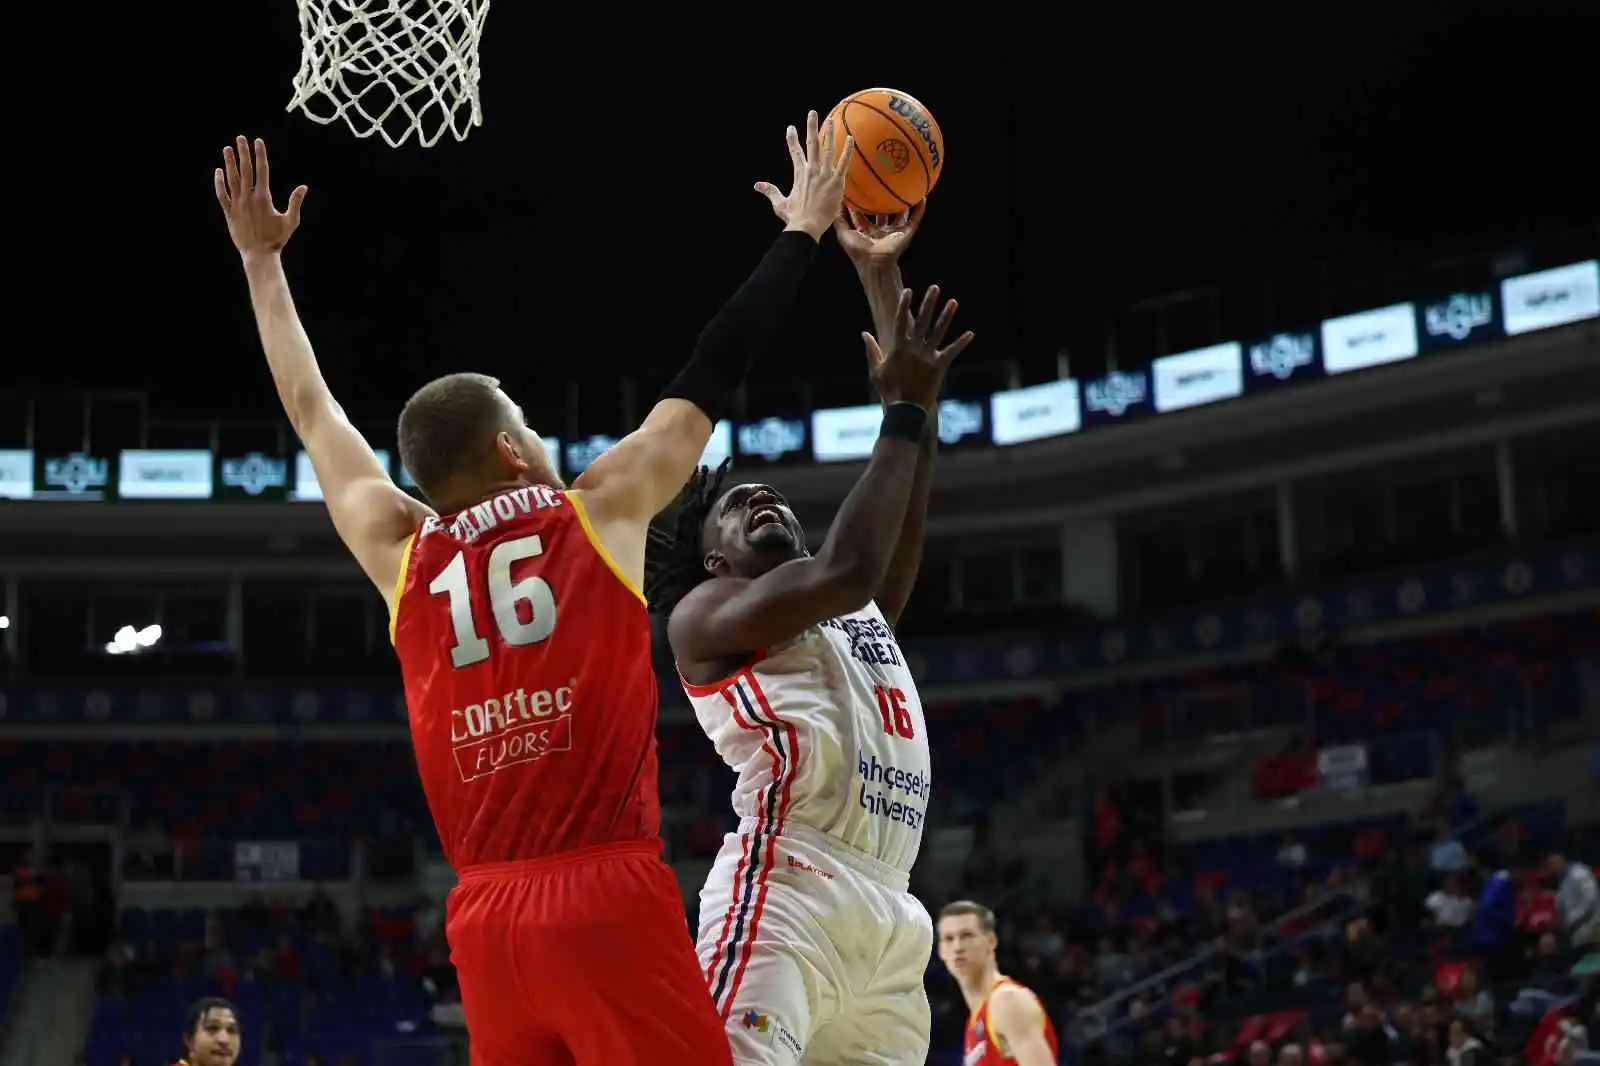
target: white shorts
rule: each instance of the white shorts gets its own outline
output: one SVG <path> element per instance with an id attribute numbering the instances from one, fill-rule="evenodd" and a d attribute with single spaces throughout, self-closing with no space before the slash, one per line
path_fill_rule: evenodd
<path id="1" fill-rule="evenodd" d="M 697 951 L 710 989 L 728 1030 L 735 1066 L 925 1066 L 932 1017 L 923 983 L 933 944 L 933 926 L 925 907 L 907 891 L 907 876 L 814 830 L 790 824 L 775 838 L 746 823 L 727 837 L 701 893 Z"/>

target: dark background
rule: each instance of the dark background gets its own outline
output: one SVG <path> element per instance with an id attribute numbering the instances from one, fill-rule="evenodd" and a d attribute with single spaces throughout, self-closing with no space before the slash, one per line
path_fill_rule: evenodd
<path id="1" fill-rule="evenodd" d="M 41 336 L 7 362 L 7 385 L 151 386 L 158 412 L 234 418 L 274 413 L 241 279 L 211 192 L 211 168 L 234 133 L 268 137 L 280 190 L 310 183 L 304 226 L 287 256 L 303 314 L 336 391 L 359 418 L 383 425 L 410 391 L 435 372 L 470 368 L 501 375 L 541 429 L 568 432 L 574 396 L 586 433 L 626 429 L 682 359 L 701 325 L 754 264 L 778 225 L 750 186 L 759 178 L 787 183 L 783 127 L 861 87 L 884 83 L 916 94 L 942 123 L 950 162 L 907 268 L 912 283 L 943 282 L 980 338 L 956 387 L 977 392 L 1054 377 L 1062 351 L 1078 377 L 1270 326 L 1381 303 L 1416 261 L 1468 253 L 1455 267 L 1481 278 L 1495 248 L 1528 247 L 1526 269 L 1576 259 L 1572 246 L 1596 243 L 1593 46 L 1600 22 L 1591 5 L 1503 6 L 1463 15 L 1444 3 L 1343 11 L 1242 4 L 1197 11 L 1147 3 L 1132 11 L 988 16 L 903 6 L 835 11 L 789 6 L 738 15 L 552 11 L 523 0 L 493 6 L 484 43 L 483 125 L 465 142 L 396 149 L 284 113 L 299 52 L 292 3 L 132 6 L 17 29 L 50 95 L 19 109 L 13 224 L 27 269 L 13 284 Z M 864 400 L 857 340 L 866 310 L 842 257 L 830 246 L 748 404 L 759 413 Z M 1126 307 L 1172 290 L 1223 293 L 1140 313 Z"/>

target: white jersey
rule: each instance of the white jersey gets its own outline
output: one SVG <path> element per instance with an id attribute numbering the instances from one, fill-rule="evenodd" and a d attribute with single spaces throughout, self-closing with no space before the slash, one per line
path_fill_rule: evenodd
<path id="1" fill-rule="evenodd" d="M 732 799 L 735 813 L 764 832 L 782 834 L 785 823 L 795 823 L 823 833 L 871 859 L 908 874 L 918 853 L 930 797 L 931 765 L 923 711 L 910 671 L 892 630 L 874 603 L 866 609 L 816 625 L 715 685 L 684 685 L 699 722 L 721 757 L 739 776 Z"/>

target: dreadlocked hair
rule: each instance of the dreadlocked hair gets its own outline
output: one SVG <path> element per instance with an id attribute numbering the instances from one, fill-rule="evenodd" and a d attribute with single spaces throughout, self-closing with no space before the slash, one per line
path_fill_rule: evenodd
<path id="1" fill-rule="evenodd" d="M 676 500 L 648 529 L 643 592 L 650 612 L 668 618 L 679 602 L 693 589 L 711 576 L 703 564 L 700 540 L 704 522 L 722 491 L 722 486 L 731 464 L 731 457 L 714 468 L 698 467 Z"/>

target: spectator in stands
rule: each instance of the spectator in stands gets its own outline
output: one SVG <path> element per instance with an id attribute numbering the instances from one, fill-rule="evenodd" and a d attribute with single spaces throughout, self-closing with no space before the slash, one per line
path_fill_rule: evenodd
<path id="1" fill-rule="evenodd" d="M 28 954 L 34 956 L 44 955 L 49 949 L 49 933 L 46 918 L 44 873 L 38 866 L 33 848 L 24 848 L 12 872 L 12 908 Z"/>
<path id="2" fill-rule="evenodd" d="M 1287 870 L 1296 871 L 1303 869 L 1307 865 L 1308 857 L 1306 848 L 1293 834 L 1285 835 L 1277 855 L 1277 863 Z"/>
<path id="3" fill-rule="evenodd" d="M 1494 1025 L 1495 1003 L 1492 995 L 1488 989 L 1481 987 L 1476 969 L 1468 968 L 1461 975 L 1456 991 L 1455 1013 L 1458 1020 L 1464 1020 L 1468 1025 L 1472 1034 L 1492 1038 Z"/>
<path id="4" fill-rule="evenodd" d="M 1445 874 L 1458 873 L 1465 870 L 1468 864 L 1468 854 L 1461 842 L 1455 838 L 1452 828 L 1447 821 L 1441 820 L 1437 825 L 1435 832 L 1435 840 L 1430 849 L 1429 856 L 1429 865 L 1435 874 Z"/>
<path id="5" fill-rule="evenodd" d="M 1424 904 L 1434 927 L 1453 933 L 1465 929 L 1473 919 L 1474 903 L 1464 892 L 1460 874 L 1452 873 L 1445 877 L 1442 887 L 1429 895 Z"/>
<path id="6" fill-rule="evenodd" d="M 1558 928 L 1554 892 L 1546 888 L 1537 877 L 1529 877 L 1525 881 L 1518 895 L 1517 926 L 1519 932 L 1532 937 L 1542 937 Z"/>
<path id="7" fill-rule="evenodd" d="M 1517 891 L 1509 870 L 1499 869 L 1486 876 L 1475 910 L 1471 940 L 1473 949 L 1484 961 L 1491 982 L 1498 983 L 1511 980 L 1521 968 L 1522 954 L 1517 938 Z"/>
<path id="8" fill-rule="evenodd" d="M 1490 1056 L 1467 1022 L 1458 1017 L 1451 1022 L 1449 1033 L 1449 1047 L 1447 1056 L 1448 1066 L 1490 1066 Z"/>
<path id="9" fill-rule="evenodd" d="M 1546 862 L 1546 876 L 1555 889 L 1556 912 L 1568 944 L 1575 949 L 1600 947 L 1600 886 L 1592 869 L 1582 862 L 1569 861 L 1562 854 L 1552 854 Z"/>
<path id="10" fill-rule="evenodd" d="M 1378 1008 L 1370 1003 L 1361 1009 L 1346 1037 L 1349 1060 L 1362 1066 L 1389 1066 L 1394 1061 L 1391 1050 L 1391 1033 Z"/>

